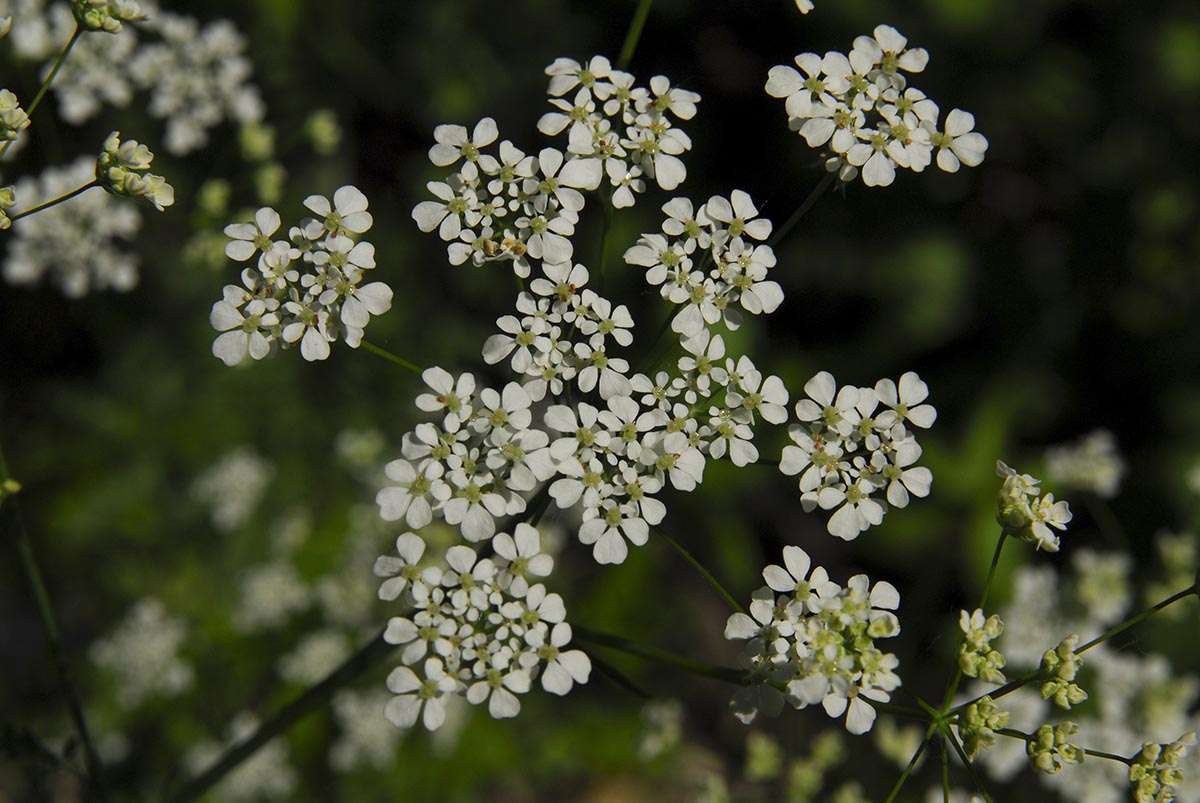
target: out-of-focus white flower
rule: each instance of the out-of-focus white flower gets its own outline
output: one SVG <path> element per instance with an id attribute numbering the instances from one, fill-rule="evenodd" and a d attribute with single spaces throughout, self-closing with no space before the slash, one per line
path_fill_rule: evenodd
<path id="1" fill-rule="evenodd" d="M 138 276 L 136 256 L 118 249 L 118 241 L 131 241 L 141 226 L 141 216 L 133 205 L 121 203 L 106 193 L 89 191 L 75 198 L 23 219 L 13 229 L 3 269 L 4 278 L 11 284 L 34 284 L 47 275 L 68 297 L 79 298 L 94 290 L 128 291 L 136 285 Z M 82 157 L 64 168 L 48 168 L 36 179 L 21 179 L 15 185 L 15 193 L 26 210 L 66 194 L 94 180 L 95 161 L 86 157 Z"/>
<path id="2" fill-rule="evenodd" d="M 93 663 L 116 678 L 118 699 L 126 708 L 134 708 L 153 696 L 176 695 L 192 686 L 195 672 L 178 654 L 187 637 L 187 629 L 184 621 L 171 615 L 160 601 L 148 597 L 137 603 L 117 628 L 107 637 L 93 643 L 88 652 Z"/>
<path id="3" fill-rule="evenodd" d="M 210 515 L 213 525 L 221 531 L 228 532 L 245 524 L 254 512 L 275 472 L 274 466 L 249 448 L 241 447 L 226 453 L 192 484 L 191 491 L 193 498 L 210 507 Z"/>
<path id="4" fill-rule="evenodd" d="M 1046 467 L 1047 475 L 1051 481 L 1067 487 L 1090 491 L 1104 498 L 1111 498 L 1117 495 L 1126 467 L 1118 450 L 1115 438 L 1108 430 L 1098 429 L 1084 436 L 1074 443 L 1050 447 L 1046 454 Z"/>
<path id="5" fill-rule="evenodd" d="M 245 54 L 246 40 L 231 22 L 221 19 L 201 27 L 196 19 L 160 10 L 145 26 L 161 37 L 161 41 L 142 44 L 130 63 L 129 70 L 136 84 L 150 91 L 149 110 L 152 116 L 167 120 L 165 143 L 168 151 L 177 155 L 186 154 L 206 144 L 209 129 L 226 120 L 242 123 L 259 122 L 265 113 L 257 87 L 249 82 L 252 66 Z"/>

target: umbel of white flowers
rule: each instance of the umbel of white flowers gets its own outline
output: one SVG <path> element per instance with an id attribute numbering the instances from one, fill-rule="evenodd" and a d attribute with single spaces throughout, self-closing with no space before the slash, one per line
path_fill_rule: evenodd
<path id="1" fill-rule="evenodd" d="M 113 195 L 147 201 L 160 211 L 174 204 L 174 189 L 163 176 L 148 172 L 154 157 L 148 147 L 133 140 L 122 142 L 118 131 L 113 131 L 106 140 L 96 165 L 96 179 L 100 186 Z"/>

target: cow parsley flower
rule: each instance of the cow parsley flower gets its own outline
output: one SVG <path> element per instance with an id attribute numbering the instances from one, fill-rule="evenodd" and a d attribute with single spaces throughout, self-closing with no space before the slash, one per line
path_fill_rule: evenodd
<path id="1" fill-rule="evenodd" d="M 784 700 L 797 709 L 819 703 L 833 719 L 846 715 L 846 729 L 858 735 L 870 730 L 877 715 L 869 701 L 886 702 L 901 682 L 895 671 L 899 660 L 875 647 L 875 640 L 899 634 L 899 624 L 893 612 L 899 605 L 898 591 L 885 581 L 872 586 L 865 574 L 852 577 L 844 588 L 831 582 L 823 567 L 812 569 L 809 557 L 800 547 L 790 546 L 784 549 L 785 567 L 769 566 L 762 571 L 768 586 L 755 591 L 749 614 L 735 613 L 727 620 L 725 638 L 749 641 L 739 657 L 739 665 L 748 672 L 749 685 L 735 695 L 731 705 L 740 720 L 749 724 L 760 712 L 774 715 Z M 776 684 L 786 685 L 786 696 L 779 695 Z"/>
<path id="2" fill-rule="evenodd" d="M 460 695 L 476 706 L 486 702 L 490 716 L 509 718 L 520 713 L 519 695 L 528 693 L 538 677 L 544 690 L 565 695 L 575 683 L 587 682 L 591 663 L 583 651 L 566 649 L 572 636 L 562 599 L 539 584 L 530 586 L 524 579 L 526 571 L 549 571 L 545 555 L 539 557 L 536 531 L 531 527 L 517 532 L 521 545 L 498 540 L 500 549 L 511 554 L 499 570 L 490 558 L 479 559 L 471 547 L 456 545 L 447 550 L 442 561 L 413 576 L 403 591 L 403 602 L 415 608 L 413 615 L 391 618 L 384 636 L 389 643 L 401 645 L 400 664 L 389 674 L 388 687 L 395 695 L 388 703 L 384 713 L 395 726 L 406 729 L 420 720 L 427 730 L 437 730 L 445 720 L 445 708 L 450 698 Z"/>
<path id="3" fill-rule="evenodd" d="M 356 188 L 348 185 L 336 190 L 332 203 L 322 195 L 309 196 L 304 204 L 321 218 L 307 218 L 288 230 L 288 240 L 272 240 L 282 223 L 277 212 L 267 206 L 256 211 L 253 223 L 232 223 L 224 229 L 230 240 L 225 249 L 231 259 L 245 262 L 258 254 L 256 266 L 242 270 L 242 284 L 225 286 L 222 300 L 215 303 L 209 320 L 215 329 L 224 333 L 214 342 L 213 353 L 229 365 L 237 365 L 247 355 L 260 360 L 279 348 L 299 347 L 305 360 L 324 360 L 330 355 L 330 343 L 343 340 L 352 347 L 358 347 L 370 318 L 389 311 L 394 293 L 383 282 L 364 282 L 368 272 L 376 267 L 374 245 L 353 238 L 366 232 L 372 224 L 366 197 Z"/>
<path id="4" fill-rule="evenodd" d="M 828 532 L 849 541 L 870 527 L 880 523 L 889 506 L 906 507 L 911 496 L 925 497 L 929 493 L 933 475 L 928 469 L 914 465 L 922 450 L 906 424 L 928 428 L 936 418 L 936 410 L 925 402 L 929 390 L 913 371 L 902 375 L 898 386 L 890 379 L 879 380 L 873 388 L 839 387 L 830 373 L 821 371 L 805 384 L 806 398 L 797 403 L 795 410 L 800 424 L 788 428 L 792 443 L 782 450 L 780 472 L 790 476 L 798 475 L 803 509 L 835 510 L 828 522 Z"/>
<path id="5" fill-rule="evenodd" d="M 796 68 L 781 64 L 770 69 L 764 90 L 771 96 L 784 99 L 790 127 L 802 136 L 811 147 L 827 148 L 826 167 L 844 182 L 853 181 L 860 173 L 866 186 L 886 186 L 893 182 L 898 167 L 922 172 L 935 158 L 940 169 L 955 173 L 961 164 L 976 166 L 982 162 L 989 143 L 983 135 L 973 131 L 974 119 L 969 113 L 956 109 L 947 116 L 944 129 L 938 130 L 939 107 L 918 89 L 909 85 L 907 75 L 923 71 L 930 57 L 925 49 L 908 47 L 907 39 L 890 25 L 878 25 L 871 36 L 857 36 L 849 55 L 833 51 L 821 56 L 808 52 L 795 57 Z"/>

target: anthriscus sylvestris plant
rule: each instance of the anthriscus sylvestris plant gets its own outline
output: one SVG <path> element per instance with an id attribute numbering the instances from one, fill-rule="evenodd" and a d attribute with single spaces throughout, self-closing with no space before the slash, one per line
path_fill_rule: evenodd
<path id="1" fill-rule="evenodd" d="M 796 389 L 754 361 L 741 331 L 788 307 L 789 272 L 775 249 L 829 186 L 884 188 L 899 169 L 978 167 L 989 147 L 969 111 L 941 109 L 909 80 L 926 69 L 930 55 L 887 24 L 855 39 L 850 52 L 803 53 L 766 75 L 765 94 L 783 100 L 788 126 L 818 151 L 824 175 L 792 216 L 777 228 L 750 189 L 691 196 L 683 189 L 697 151 L 687 131 L 706 109 L 699 93 L 662 74 L 644 80 L 627 70 L 651 4 L 642 0 L 619 57 L 557 58 L 546 67 L 548 110 L 528 125 L 546 139 L 504 138 L 494 118 L 437 125 L 427 157 L 440 174 L 410 212 L 417 229 L 445 243 L 447 264 L 511 273 L 516 295 L 493 311 L 495 327 L 463 365 L 421 365 L 365 340 L 366 325 L 392 308 L 388 263 L 365 238 L 375 222 L 367 195 L 350 183 L 303 200 L 309 214 L 289 226 L 270 203 L 225 226 L 224 254 L 241 273 L 210 308 L 213 356 L 232 368 L 295 348 L 307 362 L 328 360 L 339 340 L 421 376 L 412 422 L 395 450 L 368 450 L 375 505 L 349 560 L 351 579 L 312 584 L 289 563 L 299 536 L 276 537 L 273 559 L 244 576 L 236 630 L 260 633 L 316 605 L 332 611 L 372 594 L 389 606 L 386 621 L 371 621 L 367 605 L 305 641 L 276 666 L 282 679 L 311 686 L 267 721 L 239 714 L 226 730 L 230 745 L 197 744 L 181 761 L 189 775 L 171 799 L 193 801 L 215 786 L 230 800 L 283 796 L 297 783 L 280 742 L 258 751 L 315 706 L 332 699 L 340 730 L 363 729 L 380 765 L 405 730 L 447 731 L 470 705 L 499 720 L 519 716 L 529 693 L 566 696 L 601 672 L 634 692 L 638 685 L 605 660 L 606 651 L 622 652 L 732 686 L 728 712 L 744 725 L 817 707 L 855 738 L 873 731 L 904 766 L 886 800 L 895 802 L 931 747 L 940 753 L 942 800 L 952 800 L 951 773 L 989 802 L 988 779 L 1003 779 L 1015 744 L 1019 764 L 1048 779 L 1075 776 L 1141 803 L 1190 799 L 1197 777 L 1188 763 L 1196 717 L 1170 719 L 1171 735 L 1113 735 L 1122 672 L 1144 681 L 1158 670 L 1128 665 L 1109 641 L 1144 619 L 1198 593 L 1192 577 L 1133 615 L 1122 559 L 1080 550 L 1066 592 L 1087 614 L 1054 603 L 1058 577 L 1048 565 L 1015 577 L 1025 608 L 998 610 L 989 600 L 1007 541 L 1025 541 L 1034 559 L 1049 559 L 1063 547 L 1074 513 L 1035 477 L 995 462 L 996 545 L 979 601 L 946 617 L 955 644 L 940 699 L 928 701 L 905 688 L 898 657 L 903 587 L 865 573 L 832 575 L 801 545 L 789 544 L 760 571 L 764 582 L 743 605 L 692 552 L 709 532 L 672 533 L 672 506 L 705 503 L 702 486 L 721 461 L 796 487 L 800 510 L 819 513 L 831 550 L 871 537 L 935 488 L 918 439 L 939 421 L 928 384 L 912 369 L 856 386 L 820 369 Z M 136 271 L 102 246 L 135 233 L 139 221 L 88 202 L 140 201 L 162 211 L 176 200 L 147 147 L 112 132 L 76 190 L 55 172 L 0 190 L 0 229 L 15 229 L 6 277 L 30 283 L 51 269 L 37 262 L 54 249 L 67 255 L 54 278 L 70 296 L 95 286 L 132 287 Z M 590 612 L 555 571 L 577 553 L 606 572 L 629 561 L 654 538 L 676 551 L 727 605 L 725 665 L 713 665 L 581 625 Z M 218 118 L 241 119 L 243 150 L 262 156 L 273 150 L 254 91 L 246 89 L 238 39 L 219 29 L 194 54 L 194 67 L 230 66 L 223 82 L 180 82 L 185 110 L 170 93 L 153 95 L 173 153 L 199 147 Z M 90 655 L 100 669 L 122 678 L 125 707 L 182 694 L 197 678 L 180 657 L 188 627 L 149 597 Z M 234 453 L 192 490 L 199 500 L 226 502 L 212 513 L 219 531 L 245 524 L 271 474 L 260 458 Z M 1112 496 L 1123 472 L 1113 444 L 1102 437 L 1054 454 L 1052 478 Z M 80 37 L 153 21 L 128 0 L 73 0 L 73 32 L 36 98 L 41 99 Z M 29 128 L 33 111 L 6 89 L 0 95 L 0 155 Z M 614 216 L 640 202 L 662 210 L 654 228 L 617 245 Z M 89 783 L 103 798 L 103 761 L 76 706 Z M 185 59 L 161 43 L 130 59 L 131 77 Z M 336 695 L 374 664 L 388 666 L 386 680 L 363 696 Z M 186 40 L 195 26 L 167 15 L 156 30 L 167 43 Z M 835 760 L 814 748 L 815 779 L 795 781 L 811 797 Z M 638 293 L 662 299 L 659 321 L 638 320 Z M 22 490 L 0 459 L 0 503 Z M 579 237 L 589 214 L 602 226 L 597 249 Z M 378 634 L 354 653 L 346 643 L 366 622 Z M 349 739 L 336 764 L 350 764 L 357 749 Z M 58 204 L 60 217 L 22 220 Z M 20 200 L 62 195 L 15 212 Z M 851 785 L 836 800 L 866 799 Z M 895 722 L 919 722 L 910 738 Z"/>

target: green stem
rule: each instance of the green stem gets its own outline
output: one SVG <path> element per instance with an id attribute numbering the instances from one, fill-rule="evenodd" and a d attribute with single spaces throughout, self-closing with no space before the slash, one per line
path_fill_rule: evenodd
<path id="1" fill-rule="evenodd" d="M 669 543 L 717 592 L 735 612 L 745 613 L 745 610 L 725 588 L 696 558 L 674 539 L 661 530 L 654 527 L 653 531 Z"/>
<path id="2" fill-rule="evenodd" d="M 606 268 L 611 245 L 611 240 L 615 215 L 615 209 L 611 202 L 611 193 L 606 187 L 602 192 L 605 215 L 601 243 L 601 248 L 599 260 L 599 278 L 600 290 L 603 294 L 606 280 Z"/>
<path id="3" fill-rule="evenodd" d="M 996 545 L 987 574 L 979 603 L 977 607 L 982 610 L 986 603 L 1007 536 L 1006 532 L 1002 531 Z M 942 711 L 948 712 L 954 696 L 957 691 L 963 677 L 961 667 L 956 663 L 954 676 L 943 698 Z"/>
<path id="4" fill-rule="evenodd" d="M 899 778 L 886 799 L 883 803 L 893 803 L 897 795 L 908 778 L 910 776 L 928 744 L 928 740 L 923 740 L 916 750 Z"/>
<path id="5" fill-rule="evenodd" d="M 951 793 L 949 779 L 949 759 L 945 738 L 940 740 L 940 753 L 942 765 L 942 777 L 943 799 L 944 803 L 950 803 L 951 799 Z"/>
<path id="6" fill-rule="evenodd" d="M 62 647 L 62 641 L 53 609 L 31 541 L 20 514 L 18 500 L 13 493 L 4 495 L 14 497 L 7 501 L 6 509 L 13 525 L 20 563 L 31 588 L 42 624 L 46 634 L 49 648 L 61 691 L 65 699 L 76 731 L 83 746 L 88 772 L 89 784 L 96 800 L 106 800 L 103 779 L 103 766 L 93 741 L 87 719 L 74 687 Z M 12 480 L 0 448 L 0 487 Z"/>
<path id="7" fill-rule="evenodd" d="M 617 68 L 624 70 L 629 66 L 637 46 L 651 9 L 654 0 L 641 0 L 632 19 L 617 61 Z"/>
<path id="8" fill-rule="evenodd" d="M 1081 748 L 1086 755 L 1098 758 L 1115 761 L 1129 766 L 1133 766 L 1134 760 L 1127 757 L 1102 751 L 1085 748 Z M 1036 736 L 1015 729 L 1007 728 L 1000 728 L 995 731 L 997 734 L 1023 741 L 1027 743 L 1034 740 Z"/>
<path id="9" fill-rule="evenodd" d="M 15 221 L 52 207 L 69 200 L 94 187 L 100 186 L 97 180 L 92 181 L 75 189 L 64 195 L 10 216 L 10 221 Z"/>
<path id="10" fill-rule="evenodd" d="M 424 371 L 419 366 L 386 350 L 381 348 L 366 340 L 361 340 L 360 345 L 367 351 L 419 375 Z"/>
<path id="11" fill-rule="evenodd" d="M 870 700 L 870 706 L 882 713 L 886 713 L 893 716 L 924 721 L 928 721 L 930 717 L 918 708 L 890 703 L 886 703 Z"/>
<path id="12" fill-rule="evenodd" d="M 739 685 L 745 685 L 744 673 L 736 669 L 714 666 L 653 647 L 636 644 L 623 637 L 598 631 L 578 625 L 572 627 L 572 632 L 580 641 L 621 651 L 633 655 L 672 666 L 697 675 Z"/>
<path id="13" fill-rule="evenodd" d="M 602 675 L 613 681 L 617 685 L 635 696 L 645 700 L 653 699 L 653 695 L 647 692 L 614 666 L 600 658 L 591 650 L 583 650 L 588 656 L 594 668 Z"/>
<path id="14" fill-rule="evenodd" d="M 31 118 L 66 60 L 75 43 L 84 31 L 76 24 L 74 31 L 58 57 L 55 63 L 40 87 L 29 107 L 25 110 L 27 117 Z M 0 158 L 6 153 L 14 140 L 7 140 L 0 148 Z"/>
<path id="15" fill-rule="evenodd" d="M 1080 654 L 1126 630 L 1152 615 L 1187 596 L 1198 595 L 1197 586 L 1194 582 L 1192 586 L 1179 592 L 1134 616 L 1080 647 L 1075 652 Z"/>
<path id="16" fill-rule="evenodd" d="M 948 724 L 941 729 L 943 739 L 949 742 L 956 752 L 974 783 L 978 789 L 980 794 L 987 803 L 994 803 L 994 802 L 984 786 L 982 779 L 979 777 L 958 740 L 950 729 Z"/>
<path id="17" fill-rule="evenodd" d="M 813 189 L 797 210 L 793 214 L 773 235 L 768 242 L 772 248 L 776 247 L 797 224 L 812 207 L 838 176 L 836 172 L 827 172 L 820 182 Z"/>
<path id="18" fill-rule="evenodd" d="M 263 724 L 247 739 L 231 747 L 209 768 L 183 785 L 170 799 L 171 803 L 189 803 L 199 798 L 220 781 L 230 772 L 273 738 L 283 733 L 309 714 L 323 707 L 337 691 L 391 654 L 395 646 L 385 641 L 381 632 L 323 680 L 289 703 Z"/>

